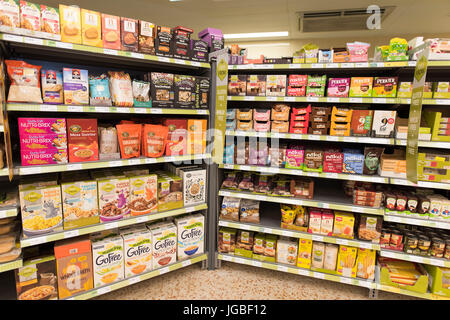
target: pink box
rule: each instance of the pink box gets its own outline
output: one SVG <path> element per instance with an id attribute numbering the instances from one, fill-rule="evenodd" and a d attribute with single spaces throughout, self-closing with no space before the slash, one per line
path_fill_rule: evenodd
<path id="1" fill-rule="evenodd" d="M 64 164 L 68 162 L 67 152 L 66 150 L 52 149 L 47 150 L 25 151 L 21 151 L 21 160 L 22 166 L 42 165 L 59 164 Z"/>
<path id="2" fill-rule="evenodd" d="M 309 212 L 309 224 L 308 231 L 309 233 L 320 234 L 321 230 L 322 211 L 314 210 L 314 209 Z"/>
<path id="3" fill-rule="evenodd" d="M 301 148 L 295 149 L 287 149 L 286 152 L 286 159 L 285 168 L 300 169 L 304 168 L 303 167 L 304 157 L 304 150 L 302 146 Z"/>
<path id="4" fill-rule="evenodd" d="M 52 149 L 67 149 L 67 138 L 66 134 L 38 134 L 30 135 L 32 134 L 20 135 L 20 141 L 21 151 L 47 150 Z"/>
<path id="5" fill-rule="evenodd" d="M 265 122 L 270 120 L 270 109 L 264 110 L 266 109 L 254 109 L 253 118 L 253 119 L 257 121 L 261 121 Z"/>
<path id="6" fill-rule="evenodd" d="M 347 49 L 349 53 L 350 57 L 350 62 L 367 62 L 368 60 L 368 50 L 371 44 L 359 42 L 354 42 L 356 43 L 347 43 Z"/>
<path id="7" fill-rule="evenodd" d="M 66 134 L 66 122 L 65 118 L 18 118 L 19 131 L 19 135 L 22 136 L 26 134 Z"/>
<path id="8" fill-rule="evenodd" d="M 328 83 L 327 96 L 330 97 L 348 97 L 349 93 L 350 83 L 350 78 L 330 78 Z"/>
<path id="9" fill-rule="evenodd" d="M 270 121 L 262 122 L 258 122 L 254 120 L 253 127 L 254 130 L 260 132 L 269 132 L 270 130 L 271 123 Z"/>
<path id="10" fill-rule="evenodd" d="M 340 173 L 342 173 L 343 169 L 343 154 L 340 150 L 334 149 L 324 150 L 323 172 Z"/>
<path id="11" fill-rule="evenodd" d="M 334 214 L 331 212 L 324 212 L 326 211 L 322 212 L 321 225 L 321 232 L 319 232 L 323 235 L 331 236 L 333 231 L 334 218 Z"/>

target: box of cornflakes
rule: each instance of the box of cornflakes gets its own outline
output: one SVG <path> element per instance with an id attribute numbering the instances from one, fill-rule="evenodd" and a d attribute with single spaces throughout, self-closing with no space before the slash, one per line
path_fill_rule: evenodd
<path id="1" fill-rule="evenodd" d="M 92 241 L 92 250 L 94 282 L 94 287 L 98 287 L 116 282 L 124 279 L 124 239 L 119 235 L 112 235 L 101 238 L 94 238 Z"/>
<path id="2" fill-rule="evenodd" d="M 125 278 L 131 277 L 152 270 L 152 252 L 151 231 L 145 228 L 130 228 L 121 233 L 124 244 L 124 256 L 125 260 L 124 262 Z"/>

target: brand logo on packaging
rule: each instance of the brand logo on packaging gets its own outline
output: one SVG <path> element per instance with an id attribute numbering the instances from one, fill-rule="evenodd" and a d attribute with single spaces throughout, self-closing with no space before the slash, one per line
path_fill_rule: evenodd
<path id="1" fill-rule="evenodd" d="M 34 202 L 42 198 L 42 195 L 38 193 L 35 192 L 31 192 L 25 196 L 24 199 L 30 202 Z"/>
<path id="2" fill-rule="evenodd" d="M 79 188 L 75 186 L 71 186 L 66 189 L 65 188 L 65 192 L 71 195 L 74 195 L 80 192 L 80 188 Z"/>

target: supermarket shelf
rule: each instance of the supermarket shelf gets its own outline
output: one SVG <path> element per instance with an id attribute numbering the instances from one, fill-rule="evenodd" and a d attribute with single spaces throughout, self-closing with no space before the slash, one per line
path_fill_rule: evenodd
<path id="1" fill-rule="evenodd" d="M 389 183 L 389 178 L 377 176 L 363 175 L 352 174 L 330 173 L 324 172 L 320 173 L 316 172 L 308 172 L 298 169 L 293 169 L 279 168 L 264 166 L 243 165 L 223 164 L 218 166 L 220 168 L 246 171 L 267 173 L 282 174 L 313 177 L 326 178 L 344 180 L 360 181 L 378 183 Z"/>
<path id="2" fill-rule="evenodd" d="M 296 238 L 309 239 L 316 241 L 343 245 L 361 248 L 380 250 L 380 245 L 365 241 L 337 238 L 338 237 L 327 236 L 292 230 L 280 228 L 280 218 L 276 219 L 266 215 L 260 217 L 260 224 L 256 224 L 230 221 L 219 220 L 219 226 L 228 227 L 244 230 L 260 232 Z"/>
<path id="3" fill-rule="evenodd" d="M 392 251 L 394 250 L 381 249 L 380 254 L 381 256 L 391 258 L 408 261 L 425 264 L 449 268 L 450 266 L 450 260 L 431 257 L 427 257 L 410 254 L 404 253 L 405 252 Z"/>
<path id="4" fill-rule="evenodd" d="M 416 67 L 416 61 L 397 61 L 395 62 L 368 62 L 346 63 L 308 63 L 286 64 L 252 64 L 230 65 L 228 67 L 229 70 L 277 70 L 302 69 L 347 69 L 374 68 L 387 68 L 410 67 Z M 442 64 L 437 63 L 436 65 L 441 66 L 446 66 L 447 61 L 438 61 Z"/>
<path id="5" fill-rule="evenodd" d="M 9 175 L 9 171 L 7 167 L 0 169 L 0 176 L 7 176 Z"/>
<path id="6" fill-rule="evenodd" d="M 164 57 L 134 52 L 125 51 L 82 45 L 50 40 L 35 38 L 25 36 L 2 33 L 0 35 L 0 39 L 9 43 L 16 47 L 26 47 L 30 49 L 51 50 L 57 52 L 81 55 L 81 56 L 90 55 L 99 56 L 103 59 L 109 56 L 117 60 L 121 60 L 124 62 L 131 60 L 133 60 L 138 63 L 149 63 L 163 65 L 181 66 L 185 68 L 210 68 L 210 64 L 201 62 Z"/>
<path id="7" fill-rule="evenodd" d="M 421 219 L 419 219 L 402 216 L 393 215 L 386 212 L 384 216 L 384 221 L 394 222 L 407 224 L 412 225 L 423 226 L 443 229 L 450 230 L 450 222 Z"/>
<path id="8" fill-rule="evenodd" d="M 450 149 L 450 142 L 434 141 L 423 141 L 419 140 L 418 142 L 418 146 L 421 147 L 439 148 L 442 149 Z M 401 139 L 396 139 L 395 141 L 395 145 L 402 146 L 406 146 L 407 144 L 407 140 Z"/>
<path id="9" fill-rule="evenodd" d="M 196 155 L 170 156 L 155 158 L 148 158 L 144 157 L 121 160 L 103 161 L 97 161 L 78 163 L 71 163 L 59 165 L 33 166 L 18 166 L 15 170 L 15 174 L 22 175 L 27 175 L 45 173 L 68 171 L 114 167 L 119 167 L 135 165 L 153 164 L 157 163 L 174 162 L 180 162 L 188 160 L 208 159 L 212 156 L 209 154 L 200 154 Z"/>
<path id="10" fill-rule="evenodd" d="M 425 181 L 418 181 L 417 185 L 405 179 L 402 179 L 390 178 L 390 184 L 396 185 L 400 185 L 416 187 L 429 188 L 441 189 L 446 190 L 450 190 L 450 183 L 431 182 Z"/>
<path id="11" fill-rule="evenodd" d="M 379 104 L 411 104 L 411 99 L 407 98 L 374 98 L 370 97 L 364 98 L 356 97 L 352 98 L 324 97 L 296 97 L 284 96 L 278 97 L 256 96 L 228 96 L 228 101 L 249 101 L 272 102 L 312 102 L 335 103 L 356 103 Z M 422 104 L 425 105 L 450 105 L 450 99 L 423 99 Z"/>
<path id="12" fill-rule="evenodd" d="M 120 107 L 89 106 L 75 105 L 61 105 L 39 104 L 31 104 L 8 103 L 6 107 L 8 111 L 18 111 L 25 112 L 23 111 L 44 112 L 70 112 L 93 113 L 109 113 L 132 114 L 172 114 L 195 115 L 209 115 L 209 110 L 203 109 L 191 109 L 169 108 L 150 108 L 140 107 L 136 108 Z"/>
<path id="13" fill-rule="evenodd" d="M 207 209 L 207 204 L 201 204 L 201 205 L 186 207 L 174 210 L 139 216 L 115 221 L 113 222 L 101 223 L 81 228 L 68 230 L 46 234 L 42 236 L 38 236 L 26 238 L 21 238 L 20 243 L 22 248 L 28 247 L 40 244 L 78 236 L 95 232 L 100 231 L 142 223 L 153 221 L 163 218 L 176 216 L 187 213 Z"/>
<path id="14" fill-rule="evenodd" d="M 238 198 L 278 203 L 308 206 L 309 207 L 314 207 L 352 212 L 364 213 L 376 215 L 384 215 L 384 209 L 380 208 L 375 208 L 353 205 L 351 198 L 347 199 L 343 199 L 343 196 L 336 195 L 336 190 L 326 189 L 320 187 L 315 189 L 320 191 L 321 195 L 317 190 L 313 200 L 294 198 L 295 197 L 270 196 L 255 194 L 249 192 L 226 190 L 224 189 L 219 191 L 219 196 L 226 196 Z"/>
<path id="15" fill-rule="evenodd" d="M 0 264 L 0 272 L 4 272 L 20 268 L 23 266 L 23 262 L 22 258 L 9 262 L 3 263 Z"/>
<path id="16" fill-rule="evenodd" d="M 319 272 L 313 271 L 306 269 L 274 263 L 266 262 L 262 262 L 257 260 L 225 254 L 218 254 L 218 259 L 221 260 L 226 261 L 258 267 L 284 272 L 301 275 L 314 278 L 321 279 L 364 287 L 371 289 L 375 289 L 376 283 L 372 281 L 368 280 L 361 279 L 351 278 Z"/>
<path id="17" fill-rule="evenodd" d="M 436 295 L 431 293 L 421 293 L 415 292 L 408 290 L 402 289 L 397 287 L 393 287 L 385 285 L 379 284 L 377 282 L 376 289 L 388 292 L 394 293 L 411 296 L 424 299 L 433 300 L 450 300 L 450 298 L 443 296 Z"/>
<path id="18" fill-rule="evenodd" d="M 205 253 L 189 259 L 187 260 L 179 261 L 175 263 L 165 267 L 156 269 L 152 271 L 136 276 L 122 280 L 112 284 L 93 289 L 81 294 L 76 295 L 66 299 L 67 300 L 84 300 L 93 298 L 115 290 L 146 280 L 150 279 L 157 276 L 188 266 L 202 261 L 207 260 L 207 254 Z"/>
<path id="19" fill-rule="evenodd" d="M 0 219 L 4 218 L 13 217 L 18 215 L 18 208 L 16 207 L 8 207 L 0 209 Z"/>

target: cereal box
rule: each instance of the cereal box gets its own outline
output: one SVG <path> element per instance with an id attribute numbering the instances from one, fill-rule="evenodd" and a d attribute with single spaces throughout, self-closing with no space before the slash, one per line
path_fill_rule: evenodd
<path id="1" fill-rule="evenodd" d="M 98 207 L 97 182 L 94 179 L 89 181 L 66 182 L 61 184 L 64 222 L 64 229 L 66 230 L 85 226 L 100 223 Z"/>
<path id="2" fill-rule="evenodd" d="M 127 205 L 129 196 L 130 184 L 129 178 L 121 177 L 114 178 L 98 179 L 97 181 L 98 187 L 99 208 L 100 220 L 104 222 L 121 219 L 127 216 L 130 211 Z"/>
<path id="3" fill-rule="evenodd" d="M 372 95 L 372 89 L 373 77 L 352 77 L 350 86 L 349 95 L 351 97 L 371 97 Z"/>
<path id="4" fill-rule="evenodd" d="M 93 288 L 93 271 L 91 247 L 91 242 L 87 236 L 79 238 L 63 240 L 56 243 L 54 247 L 57 268 L 58 284 L 59 299 L 64 299 L 76 294 L 90 290 Z"/>
<path id="5" fill-rule="evenodd" d="M 356 277 L 357 265 L 356 266 L 357 250 L 358 248 L 340 245 L 336 273 L 345 277 L 352 277 L 352 278 Z"/>
<path id="6" fill-rule="evenodd" d="M 98 287 L 112 283 L 124 279 L 124 239 L 118 235 L 116 236 L 109 236 L 104 238 L 94 239 L 92 241 L 92 253 L 94 277 L 94 287 Z"/>
<path id="7" fill-rule="evenodd" d="M 281 237 L 277 242 L 276 259 L 277 263 L 281 263 L 286 264 L 293 265 L 295 266 L 297 262 L 298 248 L 298 244 L 296 241 L 286 237 Z"/>
<path id="8" fill-rule="evenodd" d="M 46 6 L 47 5 L 40 5 L 41 17 L 41 28 L 42 32 L 48 33 L 50 34 L 57 35 L 59 36 L 55 38 L 60 40 L 60 18 L 59 9 Z"/>
<path id="9" fill-rule="evenodd" d="M 24 261 L 23 267 L 14 270 L 16 284 L 17 300 L 58 300 L 56 261 L 54 256 L 50 255 L 51 256 L 43 256 L 35 257 L 29 260 Z"/>
<path id="10" fill-rule="evenodd" d="M 39 165 L 64 164 L 68 163 L 67 150 L 65 149 L 59 149 L 54 148 L 50 149 L 44 149 L 40 150 L 40 149 L 25 151 L 21 151 L 21 162 L 22 166 Z"/>
<path id="11" fill-rule="evenodd" d="M 21 136 L 28 134 L 66 134 L 66 122 L 65 118 L 18 118 L 19 134 Z"/>
<path id="12" fill-rule="evenodd" d="M 89 93 L 88 74 L 88 70 L 77 69 L 63 68 L 64 98 L 64 104 L 70 104 L 83 105 L 89 104 Z"/>
<path id="13" fill-rule="evenodd" d="M 158 197 L 157 190 L 157 174 L 148 174 L 146 175 L 129 175 L 130 187 L 130 194 L 128 204 L 127 206 L 132 216 L 136 216 L 146 214 L 153 213 L 157 211 L 157 201 Z"/>
<path id="14" fill-rule="evenodd" d="M 374 80 L 372 92 L 372 96 L 375 97 L 391 97 L 395 98 L 397 95 L 397 89 L 398 77 L 375 77 Z"/>
<path id="15" fill-rule="evenodd" d="M 67 134 L 68 144 L 69 162 L 97 161 L 99 159 L 98 152 L 98 140 L 97 119 L 77 119 L 67 118 Z"/>
<path id="16" fill-rule="evenodd" d="M 120 25 L 120 17 L 106 14 L 102 13 L 101 16 L 102 35 L 103 45 L 104 48 L 120 50 L 121 48 Z"/>
<path id="17" fill-rule="evenodd" d="M 330 97 L 348 97 L 349 93 L 350 85 L 350 78 L 330 78 L 328 82 L 327 96 Z"/>
<path id="18" fill-rule="evenodd" d="M 297 267 L 303 268 L 310 269 L 311 265 L 311 258 L 313 241 L 309 239 L 303 239 L 299 238 L 298 250 Z"/>
<path id="19" fill-rule="evenodd" d="M 178 242 L 177 247 L 177 254 L 178 260 L 183 260 L 202 253 L 204 252 L 205 231 L 204 233 L 204 217 L 201 213 L 178 218 L 174 220 L 177 227 Z"/>
<path id="20" fill-rule="evenodd" d="M 61 191 L 61 187 L 57 185 L 45 186 L 33 188 L 28 188 L 20 190 L 20 200 L 23 232 L 24 238 L 39 235 L 51 232 L 62 231 L 62 214 Z"/>
<path id="21" fill-rule="evenodd" d="M 82 44 L 92 46 L 99 47 L 103 47 L 102 37 L 101 30 L 101 15 L 99 12 L 83 9 L 81 9 L 82 34 Z"/>
<path id="22" fill-rule="evenodd" d="M 172 210 L 183 207 L 183 194 L 182 179 L 179 177 L 168 172 L 163 172 L 157 171 L 158 179 L 158 211 Z"/>
<path id="23" fill-rule="evenodd" d="M 49 150 L 52 149 L 67 149 L 67 136 L 64 134 L 25 134 L 20 137 L 20 145 L 21 151 Z"/>
<path id="24" fill-rule="evenodd" d="M 353 239 L 353 231 L 354 227 L 355 219 L 354 215 L 351 213 L 336 211 L 335 212 L 334 221 L 333 236 L 350 239 Z"/>
<path id="25" fill-rule="evenodd" d="M 20 3 L 20 14 L 21 28 L 30 31 L 41 31 L 41 18 L 40 9 L 39 5 L 29 2 L 21 0 Z"/>
<path id="26" fill-rule="evenodd" d="M 196 168 L 187 168 L 180 170 L 180 175 L 183 180 L 183 194 L 184 206 L 196 205 L 200 204 L 205 203 L 206 199 L 206 169 Z"/>
<path id="27" fill-rule="evenodd" d="M 0 0 L 0 31 L 5 31 L 7 32 L 12 30 L 10 29 L 20 28 L 20 9 L 18 0 Z"/>
<path id="28" fill-rule="evenodd" d="M 150 75 L 151 88 L 150 89 L 152 102 L 152 106 L 157 107 L 173 107 L 174 101 L 174 74 L 165 73 L 153 72 Z"/>
<path id="29" fill-rule="evenodd" d="M 152 233 L 152 250 L 153 260 L 152 264 L 154 270 L 162 267 L 173 263 L 177 261 L 177 227 L 171 222 L 162 222 L 148 227 Z"/>
<path id="30" fill-rule="evenodd" d="M 122 17 L 121 18 L 121 50 L 127 51 L 131 51 L 138 52 L 138 20 Z"/>
<path id="31" fill-rule="evenodd" d="M 81 11 L 79 7 L 75 6 L 60 5 L 59 6 L 61 29 L 61 40 L 64 42 L 68 42 L 78 44 L 82 44 L 81 29 Z"/>
<path id="32" fill-rule="evenodd" d="M 144 227 L 139 229 L 135 228 L 131 228 L 122 233 L 121 234 L 124 244 L 124 266 L 125 278 L 131 277 L 152 270 L 152 238 L 151 231 Z"/>

